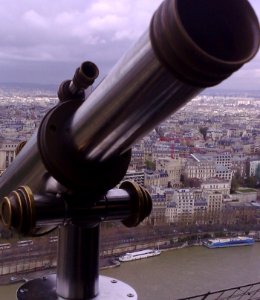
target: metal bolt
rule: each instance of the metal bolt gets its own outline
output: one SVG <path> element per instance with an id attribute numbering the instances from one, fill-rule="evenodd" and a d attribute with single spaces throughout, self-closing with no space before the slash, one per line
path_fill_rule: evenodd
<path id="1" fill-rule="evenodd" d="M 134 297 L 134 294 L 130 293 L 126 295 L 128 296 L 126 297 Z"/>
<path id="2" fill-rule="evenodd" d="M 117 283 L 117 280 L 113 279 L 112 281 L 111 279 L 111 283 Z"/>

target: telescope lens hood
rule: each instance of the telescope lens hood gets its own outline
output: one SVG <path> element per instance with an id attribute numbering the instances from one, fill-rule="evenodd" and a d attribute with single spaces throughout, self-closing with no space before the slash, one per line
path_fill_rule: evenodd
<path id="1" fill-rule="evenodd" d="M 249 61 L 258 52 L 260 35 L 258 18 L 247 0 L 166 0 L 161 5 L 153 16 L 150 26 L 150 35 L 152 46 L 157 57 L 160 61 L 175 77 L 184 82 L 193 86 L 206 87 L 216 85 L 228 77 L 245 63 Z"/>

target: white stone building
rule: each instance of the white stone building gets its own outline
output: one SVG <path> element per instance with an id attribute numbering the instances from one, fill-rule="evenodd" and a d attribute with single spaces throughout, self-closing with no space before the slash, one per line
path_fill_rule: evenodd
<path id="1" fill-rule="evenodd" d="M 1 144 L 0 147 L 0 174 L 11 164 L 15 157 L 15 151 L 18 144 L 16 143 L 7 143 L 5 144 Z"/>
<path id="2" fill-rule="evenodd" d="M 162 171 L 168 174 L 168 180 L 174 188 L 175 187 L 179 187 L 181 183 L 180 181 L 181 177 L 181 175 L 184 163 L 184 160 L 180 158 L 177 156 L 174 157 L 176 158 L 169 158 L 171 157 L 165 158 L 159 158 L 156 162 L 156 170 L 161 171 Z"/>
<path id="3" fill-rule="evenodd" d="M 225 180 L 218 178 L 210 178 L 202 183 L 201 185 L 201 189 L 204 191 L 215 191 L 219 192 L 224 195 L 229 195 L 230 193 L 230 186 L 231 188 L 230 182 L 229 180 Z"/>
<path id="4" fill-rule="evenodd" d="M 178 191 L 177 189 L 173 196 L 173 199 L 177 206 L 177 218 L 178 222 L 192 223 L 193 219 L 194 205 L 194 198 L 193 191 L 189 189 L 179 189 Z"/>
<path id="5" fill-rule="evenodd" d="M 254 176 L 256 175 L 256 171 L 258 167 L 260 164 L 260 160 L 256 160 L 254 161 L 250 161 L 250 172 L 249 170 L 250 176 Z"/>
<path id="6" fill-rule="evenodd" d="M 128 170 L 126 174 L 123 179 L 123 181 L 126 180 L 131 180 L 136 182 L 142 186 L 144 186 L 145 176 L 144 171 Z"/>

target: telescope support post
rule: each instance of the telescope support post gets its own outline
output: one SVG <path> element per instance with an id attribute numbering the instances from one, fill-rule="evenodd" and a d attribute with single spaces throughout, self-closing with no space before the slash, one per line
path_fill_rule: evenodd
<path id="1" fill-rule="evenodd" d="M 98 285 L 99 271 L 99 223 L 91 227 L 87 227 L 73 224 L 69 224 L 64 226 L 59 227 L 58 265 L 57 263 L 57 295 L 63 298 L 76 300 L 83 299 L 91 299 L 98 294 L 99 284 Z"/>
<path id="2" fill-rule="evenodd" d="M 98 224 L 89 227 L 72 224 L 71 223 L 60 227 L 59 232 L 59 237 L 57 275 L 51 275 L 29 281 L 22 285 L 17 292 L 17 300 L 61 300 L 65 299 L 74 300 L 138 300 L 137 295 L 135 291 L 132 287 L 125 283 L 116 279 L 104 276 L 99 276 L 99 231 L 100 225 Z M 99 289 L 100 282 L 100 291 Z"/>

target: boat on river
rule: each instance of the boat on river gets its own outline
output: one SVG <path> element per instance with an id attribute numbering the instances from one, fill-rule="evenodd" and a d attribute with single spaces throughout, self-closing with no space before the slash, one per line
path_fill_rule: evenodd
<path id="1" fill-rule="evenodd" d="M 119 257 L 119 261 L 122 262 L 124 262 L 136 260 L 147 258 L 159 255 L 161 254 L 161 250 L 147 249 L 145 250 L 137 251 L 135 252 L 127 253 Z"/>
<path id="2" fill-rule="evenodd" d="M 253 238 L 249 237 L 238 236 L 238 237 L 225 238 L 209 239 L 207 241 L 203 242 L 203 245 L 211 249 L 214 248 L 234 247 L 237 246 L 247 246 L 252 245 L 256 242 L 255 241 Z"/>

